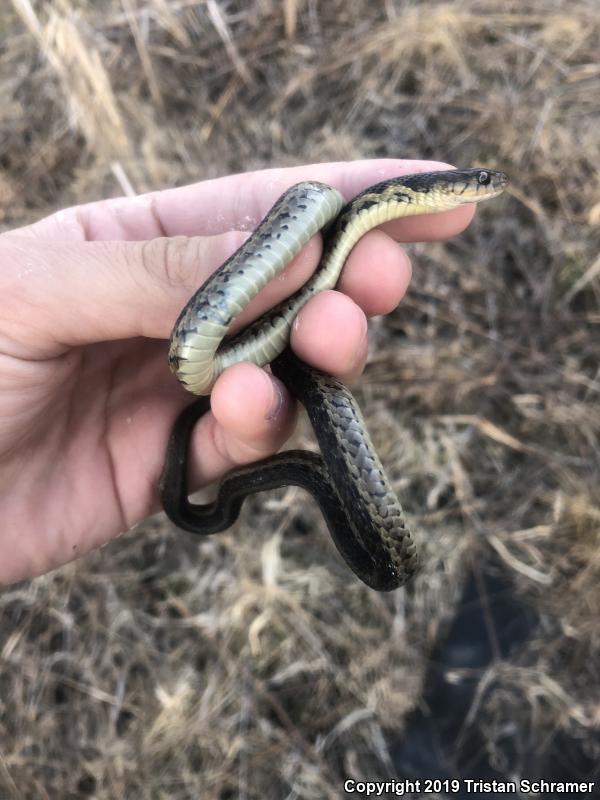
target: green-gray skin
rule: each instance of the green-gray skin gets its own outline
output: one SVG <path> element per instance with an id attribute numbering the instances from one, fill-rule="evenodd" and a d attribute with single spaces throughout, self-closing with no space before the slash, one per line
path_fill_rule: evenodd
<path id="1" fill-rule="evenodd" d="M 196 420 L 210 409 L 209 398 L 202 398 L 182 412 L 173 428 L 161 481 L 161 496 L 166 513 L 178 526 L 193 533 L 211 534 L 228 528 L 236 519 L 247 494 L 292 484 L 306 488 L 318 501 L 336 546 L 355 574 L 371 588 L 387 591 L 404 584 L 415 571 L 418 559 L 414 542 L 404 520 L 404 514 L 368 436 L 360 410 L 348 389 L 340 382 L 302 363 L 287 346 L 291 325 L 300 308 L 315 293 L 333 287 L 352 248 L 365 233 L 383 222 L 409 215 L 433 213 L 498 195 L 509 180 L 503 173 L 481 169 L 414 174 L 389 180 L 366 189 L 345 206 L 338 191 L 317 182 L 305 182 L 292 187 L 279 199 L 249 239 L 197 291 L 180 314 L 172 333 L 169 360 L 173 372 L 193 394 L 207 394 L 223 369 L 242 360 L 263 366 L 270 363 L 274 373 L 306 407 L 323 455 L 300 451 L 288 451 L 232 472 L 222 481 L 216 502 L 204 506 L 189 503 L 186 474 L 189 439 Z M 325 243 L 319 267 L 304 286 L 222 347 L 221 342 L 234 319 L 263 286 L 284 268 L 307 241 L 321 229 Z"/>

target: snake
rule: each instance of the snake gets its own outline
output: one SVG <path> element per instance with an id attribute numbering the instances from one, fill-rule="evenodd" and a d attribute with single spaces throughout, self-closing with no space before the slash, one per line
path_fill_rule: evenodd
<path id="1" fill-rule="evenodd" d="M 333 541 L 344 561 L 361 581 L 374 590 L 391 591 L 407 583 L 417 569 L 419 557 L 405 514 L 368 434 L 360 408 L 345 384 L 301 361 L 289 347 L 290 329 L 300 309 L 314 294 L 335 287 L 351 250 L 368 231 L 392 220 L 410 216 L 436 213 L 495 197 L 503 191 L 509 179 L 503 172 L 484 168 L 442 170 L 397 176 L 368 187 L 346 203 L 338 189 L 316 181 L 304 181 L 289 188 L 276 202 L 243 245 L 214 272 L 192 296 L 177 318 L 170 338 L 168 358 L 170 369 L 187 391 L 199 397 L 179 413 L 171 431 L 159 487 L 163 509 L 176 526 L 193 534 L 208 535 L 223 531 L 235 523 L 247 495 L 292 485 L 308 490 L 320 507 Z M 190 501 L 187 474 L 191 435 L 198 419 L 210 410 L 210 392 L 218 376 L 230 365 L 243 361 L 269 367 L 306 409 L 321 453 L 291 449 L 236 469 L 224 476 L 214 501 L 202 504 Z M 230 326 L 255 295 L 284 268 L 314 235 L 320 232 L 323 240 L 322 258 L 309 281 L 234 337 L 226 338 Z"/>

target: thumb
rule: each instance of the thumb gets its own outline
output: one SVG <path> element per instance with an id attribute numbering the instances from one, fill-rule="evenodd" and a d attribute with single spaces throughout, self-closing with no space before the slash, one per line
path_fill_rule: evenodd
<path id="1" fill-rule="evenodd" d="M 23 346 L 20 356 L 52 357 L 63 351 L 66 347 L 133 337 L 167 338 L 182 307 L 197 289 L 247 238 L 248 233 L 233 231 L 213 236 L 159 238 L 147 241 L 95 241 L 90 242 L 43 240 L 6 234 L 0 238 L 0 294 L 3 298 L 3 333 Z M 273 281 L 254 299 L 236 322 L 234 328 L 243 326 L 304 283 L 318 262 L 320 251 L 320 243 L 313 238 L 288 266 L 279 280 Z"/>

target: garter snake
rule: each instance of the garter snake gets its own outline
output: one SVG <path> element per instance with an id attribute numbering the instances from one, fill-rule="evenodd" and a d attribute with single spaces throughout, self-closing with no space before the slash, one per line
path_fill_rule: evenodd
<path id="1" fill-rule="evenodd" d="M 371 443 L 360 410 L 348 389 L 340 382 L 302 363 L 287 347 L 291 325 L 299 310 L 313 294 L 333 287 L 353 246 L 371 229 L 387 221 L 411 215 L 434 213 L 497 196 L 509 180 L 503 173 L 481 168 L 412 174 L 387 180 L 366 189 L 345 205 L 339 191 L 318 182 L 304 182 L 291 187 L 279 199 L 246 242 L 194 293 L 177 320 L 170 338 L 169 365 L 179 380 L 192 394 L 208 395 L 218 375 L 229 365 L 242 361 L 268 365 L 305 406 L 321 449 L 321 455 L 303 451 L 287 451 L 231 472 L 221 483 L 216 501 L 200 506 L 189 501 L 186 474 L 190 435 L 196 420 L 210 409 L 209 397 L 202 397 L 182 411 L 173 427 L 160 484 L 161 499 L 167 515 L 179 527 L 199 535 L 221 532 L 235 521 L 247 494 L 293 484 L 308 490 L 318 502 L 338 550 L 356 575 L 373 589 L 392 590 L 406 582 L 417 568 L 417 553 L 401 507 Z M 280 272 L 312 236 L 322 231 L 323 252 L 318 268 L 306 284 L 239 334 L 221 345 L 233 320 L 268 281 Z"/>

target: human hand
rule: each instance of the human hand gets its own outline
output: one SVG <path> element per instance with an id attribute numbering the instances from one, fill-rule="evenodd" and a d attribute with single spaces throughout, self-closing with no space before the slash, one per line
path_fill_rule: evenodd
<path id="1" fill-rule="evenodd" d="M 288 186 L 305 179 L 318 180 L 338 188 L 348 200 L 368 185 L 396 175 L 447 168 L 443 163 L 419 161 L 381 160 L 317 165 L 236 175 L 128 199 L 117 198 L 63 210 L 33 225 L 1 234 L 0 397 L 0 582 L 9 582 L 44 572 L 101 545 L 158 509 L 158 482 L 170 429 L 177 412 L 192 400 L 168 370 L 166 342 L 178 313 L 193 292 L 239 245 Z M 398 242 L 442 239 L 464 230 L 474 214 L 473 204 L 440 214 L 399 220 L 366 235 L 351 253 L 337 289 L 315 296 L 299 313 L 290 338 L 293 349 L 305 361 L 346 381 L 359 376 L 367 355 L 367 316 L 388 313 L 399 303 L 410 281 L 410 262 Z M 251 364 L 237 364 L 226 371 L 216 383 L 211 398 L 212 411 L 195 426 L 190 485 L 200 487 L 239 465 L 277 452 L 295 427 L 295 406 L 282 383 Z M 319 261 L 320 243 L 313 239 L 285 271 L 254 299 L 234 325 L 237 330 L 303 284 Z"/>

